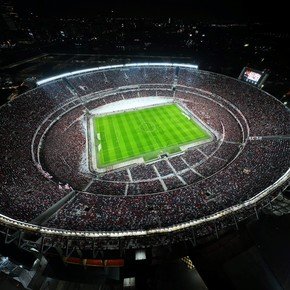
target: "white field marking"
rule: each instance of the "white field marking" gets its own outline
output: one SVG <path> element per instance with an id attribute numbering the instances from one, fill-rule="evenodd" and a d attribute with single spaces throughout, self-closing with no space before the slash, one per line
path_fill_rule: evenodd
<path id="1" fill-rule="evenodd" d="M 135 157 L 137 158 L 131 159 L 127 161 L 122 162 L 122 160 L 114 160 L 115 164 L 111 165 L 104 165 L 104 167 L 96 167 L 95 171 L 101 173 L 107 172 L 109 170 L 113 170 L 122 168 L 127 167 L 134 164 L 144 164 L 145 162 L 143 158 L 139 158 Z M 117 162 L 119 163 L 116 163 Z"/>
<path id="2" fill-rule="evenodd" d="M 155 142 L 153 145 L 149 144 L 143 144 L 144 151 L 141 155 L 137 154 L 136 153 L 136 158 L 138 155 L 141 156 L 151 151 L 158 151 L 162 152 L 162 150 L 173 146 L 180 146 L 185 143 L 185 145 L 184 145 L 186 148 L 203 143 L 208 140 L 203 140 L 196 142 L 193 139 L 191 144 L 186 144 L 186 143 L 190 141 L 185 141 L 180 143 L 175 139 L 173 135 L 169 135 L 170 138 L 163 138 L 163 142 L 168 143 L 166 142 L 170 141 L 169 144 L 164 145 L 157 149 L 152 149 L 152 147 L 155 148 L 153 147 L 159 143 Z M 102 148 L 102 152 L 111 155 L 109 154 L 114 153 L 119 150 L 120 150 L 120 143 L 121 143 L 119 139 L 118 132 L 113 122 L 113 128 L 116 136 L 113 140 L 113 143 L 117 143 L 116 146 L 110 146 L 110 147 L 106 149 Z M 178 116 L 171 121 L 175 123 L 176 124 L 181 124 L 184 122 L 180 121 L 180 116 L 179 118 Z M 131 156 L 132 155 L 122 158 L 117 158 L 113 161 L 115 162 L 120 161 L 127 158 Z M 185 116 L 190 120 L 192 119 L 187 115 L 181 111 L 181 113 Z M 141 130 L 136 132 L 137 135 L 144 134 Z M 146 123 L 147 122 L 142 122 L 142 124 Z M 182 149 L 181 147 L 179 148 Z"/>
<path id="3" fill-rule="evenodd" d="M 143 121 L 144 122 L 140 123 L 139 128 L 140 130 L 137 131 L 136 134 L 140 134 L 144 132 L 144 129 L 142 129 L 143 124 L 151 123 L 151 124 L 155 125 L 154 131 L 155 131 L 157 126 L 156 126 L 155 122 L 147 122 L 143 120 Z M 172 118 L 170 119 L 172 123 L 176 124 L 177 125 L 185 123 L 182 121 L 181 120 L 179 116 L 174 117 L 176 118 Z M 192 119 L 187 115 L 185 113 L 181 112 L 184 116 L 190 120 Z M 117 141 L 119 144 L 119 142 L 118 138 L 119 139 L 117 134 L 116 134 L 117 136 Z M 115 127 L 113 122 L 113 126 L 115 131 L 116 132 Z M 147 131 L 149 132 L 153 132 L 153 130 L 151 131 Z M 168 140 L 170 139 L 165 139 Z"/>
<path id="4" fill-rule="evenodd" d="M 98 151 L 101 151 L 102 145 L 103 144 L 98 144 Z"/>
<path id="5" fill-rule="evenodd" d="M 120 147 L 119 142 L 120 144 L 118 136 L 116 132 L 115 127 L 113 127 L 114 130 L 116 134 L 116 138 L 111 138 L 111 140 L 112 140 L 114 144 L 117 143 L 117 146 L 109 146 L 111 147 L 107 149 L 103 149 L 103 152 L 112 152 L 116 149 L 119 149 Z M 110 138 L 107 138 L 106 135 L 105 131 L 103 132 L 102 133 L 103 137 L 102 142 L 103 140 L 103 144 L 105 143 L 109 143 L 105 141 L 108 139 L 110 139 Z"/>
<path id="6" fill-rule="evenodd" d="M 187 149 L 195 147 L 200 145 L 203 144 L 211 142 L 213 140 L 210 138 L 206 139 L 202 139 L 198 141 L 194 141 L 191 143 L 185 145 L 181 145 L 180 148 L 183 152 L 184 151 Z"/>
<path id="7" fill-rule="evenodd" d="M 113 129 L 115 133 L 115 138 L 112 138 L 113 142 L 113 144 L 115 143 L 118 145 L 116 146 L 109 146 L 111 147 L 105 150 L 103 148 L 103 152 L 107 153 L 111 153 L 120 150 L 120 143 L 121 143 L 119 139 L 118 132 L 120 132 L 115 129 L 114 121 L 113 124 Z M 122 159 L 118 159 L 115 161 L 121 160 L 124 158 L 120 158 Z M 105 134 L 104 132 L 103 134 Z"/>
<path id="8" fill-rule="evenodd" d="M 97 133 L 97 139 L 100 140 L 101 140 L 101 136 L 100 133 Z"/>
<path id="9" fill-rule="evenodd" d="M 98 154 L 96 146 L 97 144 L 95 137 L 94 125 L 93 118 L 89 118 L 88 121 L 89 122 L 85 125 L 89 126 L 86 136 L 88 141 L 90 142 L 89 146 L 91 146 L 90 151 L 88 146 L 87 148 L 87 153 L 89 157 L 89 153 L 91 153 L 90 160 L 92 166 L 95 171 L 97 167 L 97 154 Z M 89 162 L 88 160 L 88 164 L 89 166 Z"/>
<path id="10" fill-rule="evenodd" d="M 151 132 L 155 131 L 155 128 L 159 128 L 157 127 L 155 122 L 150 122 L 150 121 L 148 122 L 144 121 L 143 123 L 139 125 L 139 130 L 136 132 L 137 134 L 141 132 L 143 133 L 144 131 L 144 129 L 140 127 L 144 126 L 142 125 L 145 124 L 151 124 L 155 125 L 154 130 L 148 131 L 145 132 Z M 175 125 L 175 126 L 180 124 L 184 124 L 184 122 L 179 120 L 181 119 L 179 118 L 171 118 L 171 123 L 174 123 Z M 187 127 L 186 130 L 187 131 L 189 131 Z M 166 131 L 170 131 L 169 129 Z M 158 132 L 158 129 L 157 130 Z"/>
<path id="11" fill-rule="evenodd" d="M 157 128 L 159 128 L 157 127 L 155 122 L 152 122 L 148 121 L 150 122 L 143 121 L 142 123 L 138 124 L 140 129 L 135 133 L 139 134 L 141 132 L 143 133 L 144 130 L 141 128 L 143 125 L 144 124 L 154 124 L 156 129 Z M 184 124 L 184 122 L 179 119 L 181 118 L 177 117 L 175 118 L 170 118 L 171 123 L 174 123 L 175 127 L 177 125 Z M 187 132 L 192 130 L 189 130 L 193 128 L 186 128 L 186 132 Z M 199 126 L 195 126 L 195 127 L 200 128 Z M 169 128 L 167 131 L 170 132 Z M 151 132 L 153 131 L 149 131 L 147 132 Z M 189 119 L 191 120 L 190 117 Z"/>
<path id="12" fill-rule="evenodd" d="M 89 146 L 91 149 L 91 144 L 89 144 L 89 141 L 88 136 L 90 133 L 87 126 L 90 121 L 85 118 L 83 118 L 81 124 L 81 129 L 86 139 L 86 145 L 82 153 L 82 157 L 79 166 L 79 171 L 85 174 L 89 174 L 90 173 L 89 166 L 89 158 L 91 161 L 92 155 L 94 153 L 89 154 Z M 93 151 L 95 151 L 94 149 Z"/>
<path id="13" fill-rule="evenodd" d="M 210 140 L 206 139 L 202 140 L 198 141 L 193 141 L 189 144 L 183 145 L 183 146 L 181 145 L 188 142 L 185 141 L 184 143 L 183 142 L 179 143 L 173 137 L 171 138 L 163 138 L 164 143 L 165 142 L 172 141 L 168 144 L 164 145 L 160 147 L 158 143 L 156 142 L 152 144 L 143 144 L 143 149 L 145 150 L 141 153 L 136 154 L 136 156 L 141 156 L 151 151 L 160 151 L 164 150 L 166 151 L 169 147 L 178 146 L 182 149 L 185 148 L 185 149 L 194 147 L 207 142 Z M 111 147 L 104 149 L 103 147 L 102 150 L 103 154 L 110 154 L 120 150 L 119 142 L 117 139 L 118 146 L 109 146 Z M 115 159 L 115 161 L 121 160 L 131 156 L 134 156 L 134 154 L 123 158 L 124 157 Z M 155 145 L 158 145 L 158 149 L 153 149 Z M 206 155 L 202 152 L 204 156 L 209 157 Z"/>
<path id="14" fill-rule="evenodd" d="M 191 118 L 186 114 L 182 112 L 182 113 L 187 119 L 191 120 Z"/>
<path id="15" fill-rule="evenodd" d="M 163 138 L 163 141 L 166 142 L 171 141 L 170 143 L 160 147 L 159 145 L 158 146 L 159 148 L 155 150 L 161 150 L 166 149 L 173 146 L 180 146 L 184 143 L 186 143 L 189 141 L 180 142 L 182 143 L 177 142 L 173 135 L 172 138 Z M 107 153 L 111 153 L 120 149 L 118 137 L 113 139 L 116 140 L 118 144 L 118 146 L 110 146 L 109 148 L 105 149 L 103 147 L 103 152 Z M 205 140 L 195 141 L 194 140 L 189 144 L 187 144 L 182 147 L 187 148 L 199 145 L 204 143 L 208 141 L 208 139 L 203 139 Z M 149 150 L 147 151 L 152 151 L 155 144 L 159 144 L 157 143 L 159 142 L 156 142 L 152 144 L 143 144 L 144 151 Z M 204 156 L 209 157 L 206 155 L 202 152 Z M 138 133 L 135 135 L 139 135 L 142 133 Z M 145 152 L 141 153 L 143 154 L 147 153 Z"/>
<path id="16" fill-rule="evenodd" d="M 144 144 L 143 146 L 144 150 L 144 152 L 140 153 L 141 155 L 144 154 L 148 153 L 148 152 L 153 151 L 163 150 L 164 148 L 164 150 L 168 148 L 169 147 L 175 146 L 176 145 L 177 147 L 178 143 L 174 143 L 167 145 L 163 147 L 159 147 L 159 145 L 158 144 L 158 149 L 153 149 L 152 150 L 152 146 L 154 148 L 154 145 L 159 143 L 155 142 L 157 143 L 153 143 L 151 147 L 151 145 Z M 117 150 L 115 149 L 119 150 L 120 147 L 110 147 L 112 148 L 104 149 L 103 148 L 103 152 L 107 153 L 111 153 L 112 152 Z M 170 140 L 169 138 L 168 140 Z M 149 151 L 147 152 L 145 151 Z"/>

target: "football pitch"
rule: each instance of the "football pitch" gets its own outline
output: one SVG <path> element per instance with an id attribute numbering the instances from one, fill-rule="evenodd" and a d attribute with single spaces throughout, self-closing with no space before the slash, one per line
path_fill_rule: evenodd
<path id="1" fill-rule="evenodd" d="M 142 158 L 146 161 L 155 159 L 161 154 L 170 154 L 181 151 L 180 146 L 211 139 L 211 134 L 197 122 L 191 118 L 177 105 L 173 104 L 165 105 L 142 109 L 101 116 L 96 116 L 93 118 L 95 154 L 97 159 L 97 167 L 102 168 L 129 161 L 133 159 Z"/>

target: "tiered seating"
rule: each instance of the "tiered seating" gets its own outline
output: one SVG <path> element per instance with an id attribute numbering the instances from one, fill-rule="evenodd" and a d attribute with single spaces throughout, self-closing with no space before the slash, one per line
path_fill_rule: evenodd
<path id="1" fill-rule="evenodd" d="M 173 83 L 175 77 L 175 68 L 157 67 L 132 67 L 124 69 L 99 71 L 76 76 L 72 76 L 38 87 L 0 108 L 0 138 L 4 141 L 0 143 L 0 213 L 24 221 L 31 221 L 56 203 L 74 188 L 77 192 L 76 197 L 69 201 L 53 216 L 48 220 L 46 225 L 57 228 L 85 231 L 124 231 L 166 227 L 204 217 L 245 201 L 254 196 L 274 183 L 289 169 L 290 159 L 290 142 L 277 135 L 290 135 L 290 115 L 286 108 L 271 96 L 248 85 L 227 77 L 180 67 L 175 100 L 187 108 L 214 131 L 215 141 L 186 151 L 179 156 L 171 157 L 157 161 L 150 165 L 139 165 L 102 174 L 89 173 L 86 150 L 86 125 L 83 118 L 85 108 L 82 102 L 90 109 L 121 100 L 143 96 L 171 96 L 173 92 L 162 90 L 162 83 L 169 88 Z M 128 92 L 112 91 L 111 95 L 94 99 L 94 92 L 137 84 L 136 91 L 131 87 Z M 31 153 L 37 154 L 42 135 L 46 132 L 40 152 L 41 165 L 33 163 Z M 212 232 L 214 228 L 209 224 L 199 227 L 197 233 L 201 235 Z M 248 136 L 275 136 L 270 139 L 248 140 Z M 36 143 L 31 146 L 34 133 L 42 125 L 36 139 Z M 143 89 L 137 86 L 143 83 Z M 163 191 L 167 186 L 168 192 Z M 48 128 L 55 121 L 54 126 Z"/>

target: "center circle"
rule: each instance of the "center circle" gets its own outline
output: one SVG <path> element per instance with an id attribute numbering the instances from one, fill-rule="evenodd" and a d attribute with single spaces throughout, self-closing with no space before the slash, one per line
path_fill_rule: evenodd
<path id="1" fill-rule="evenodd" d="M 143 131 L 148 132 L 152 132 L 156 130 L 156 125 L 152 122 L 144 122 L 140 125 L 140 129 Z"/>

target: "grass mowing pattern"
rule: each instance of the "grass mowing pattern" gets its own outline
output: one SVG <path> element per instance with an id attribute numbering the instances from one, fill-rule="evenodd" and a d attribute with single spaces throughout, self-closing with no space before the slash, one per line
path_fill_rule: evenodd
<path id="1" fill-rule="evenodd" d="M 132 111 L 124 112 L 105 116 L 95 117 L 93 121 L 94 123 L 94 135 L 96 147 L 97 165 L 99 168 L 113 165 L 121 162 L 125 162 L 131 159 L 142 157 L 147 161 L 157 158 L 158 154 L 176 152 L 180 151 L 180 146 L 198 141 L 210 139 L 209 133 L 202 128 L 193 120 L 188 118 L 178 106 L 174 104 L 166 105 Z M 101 150 L 98 152 L 98 144 L 101 144 Z M 96 139 L 99 132 L 100 140 Z"/>

